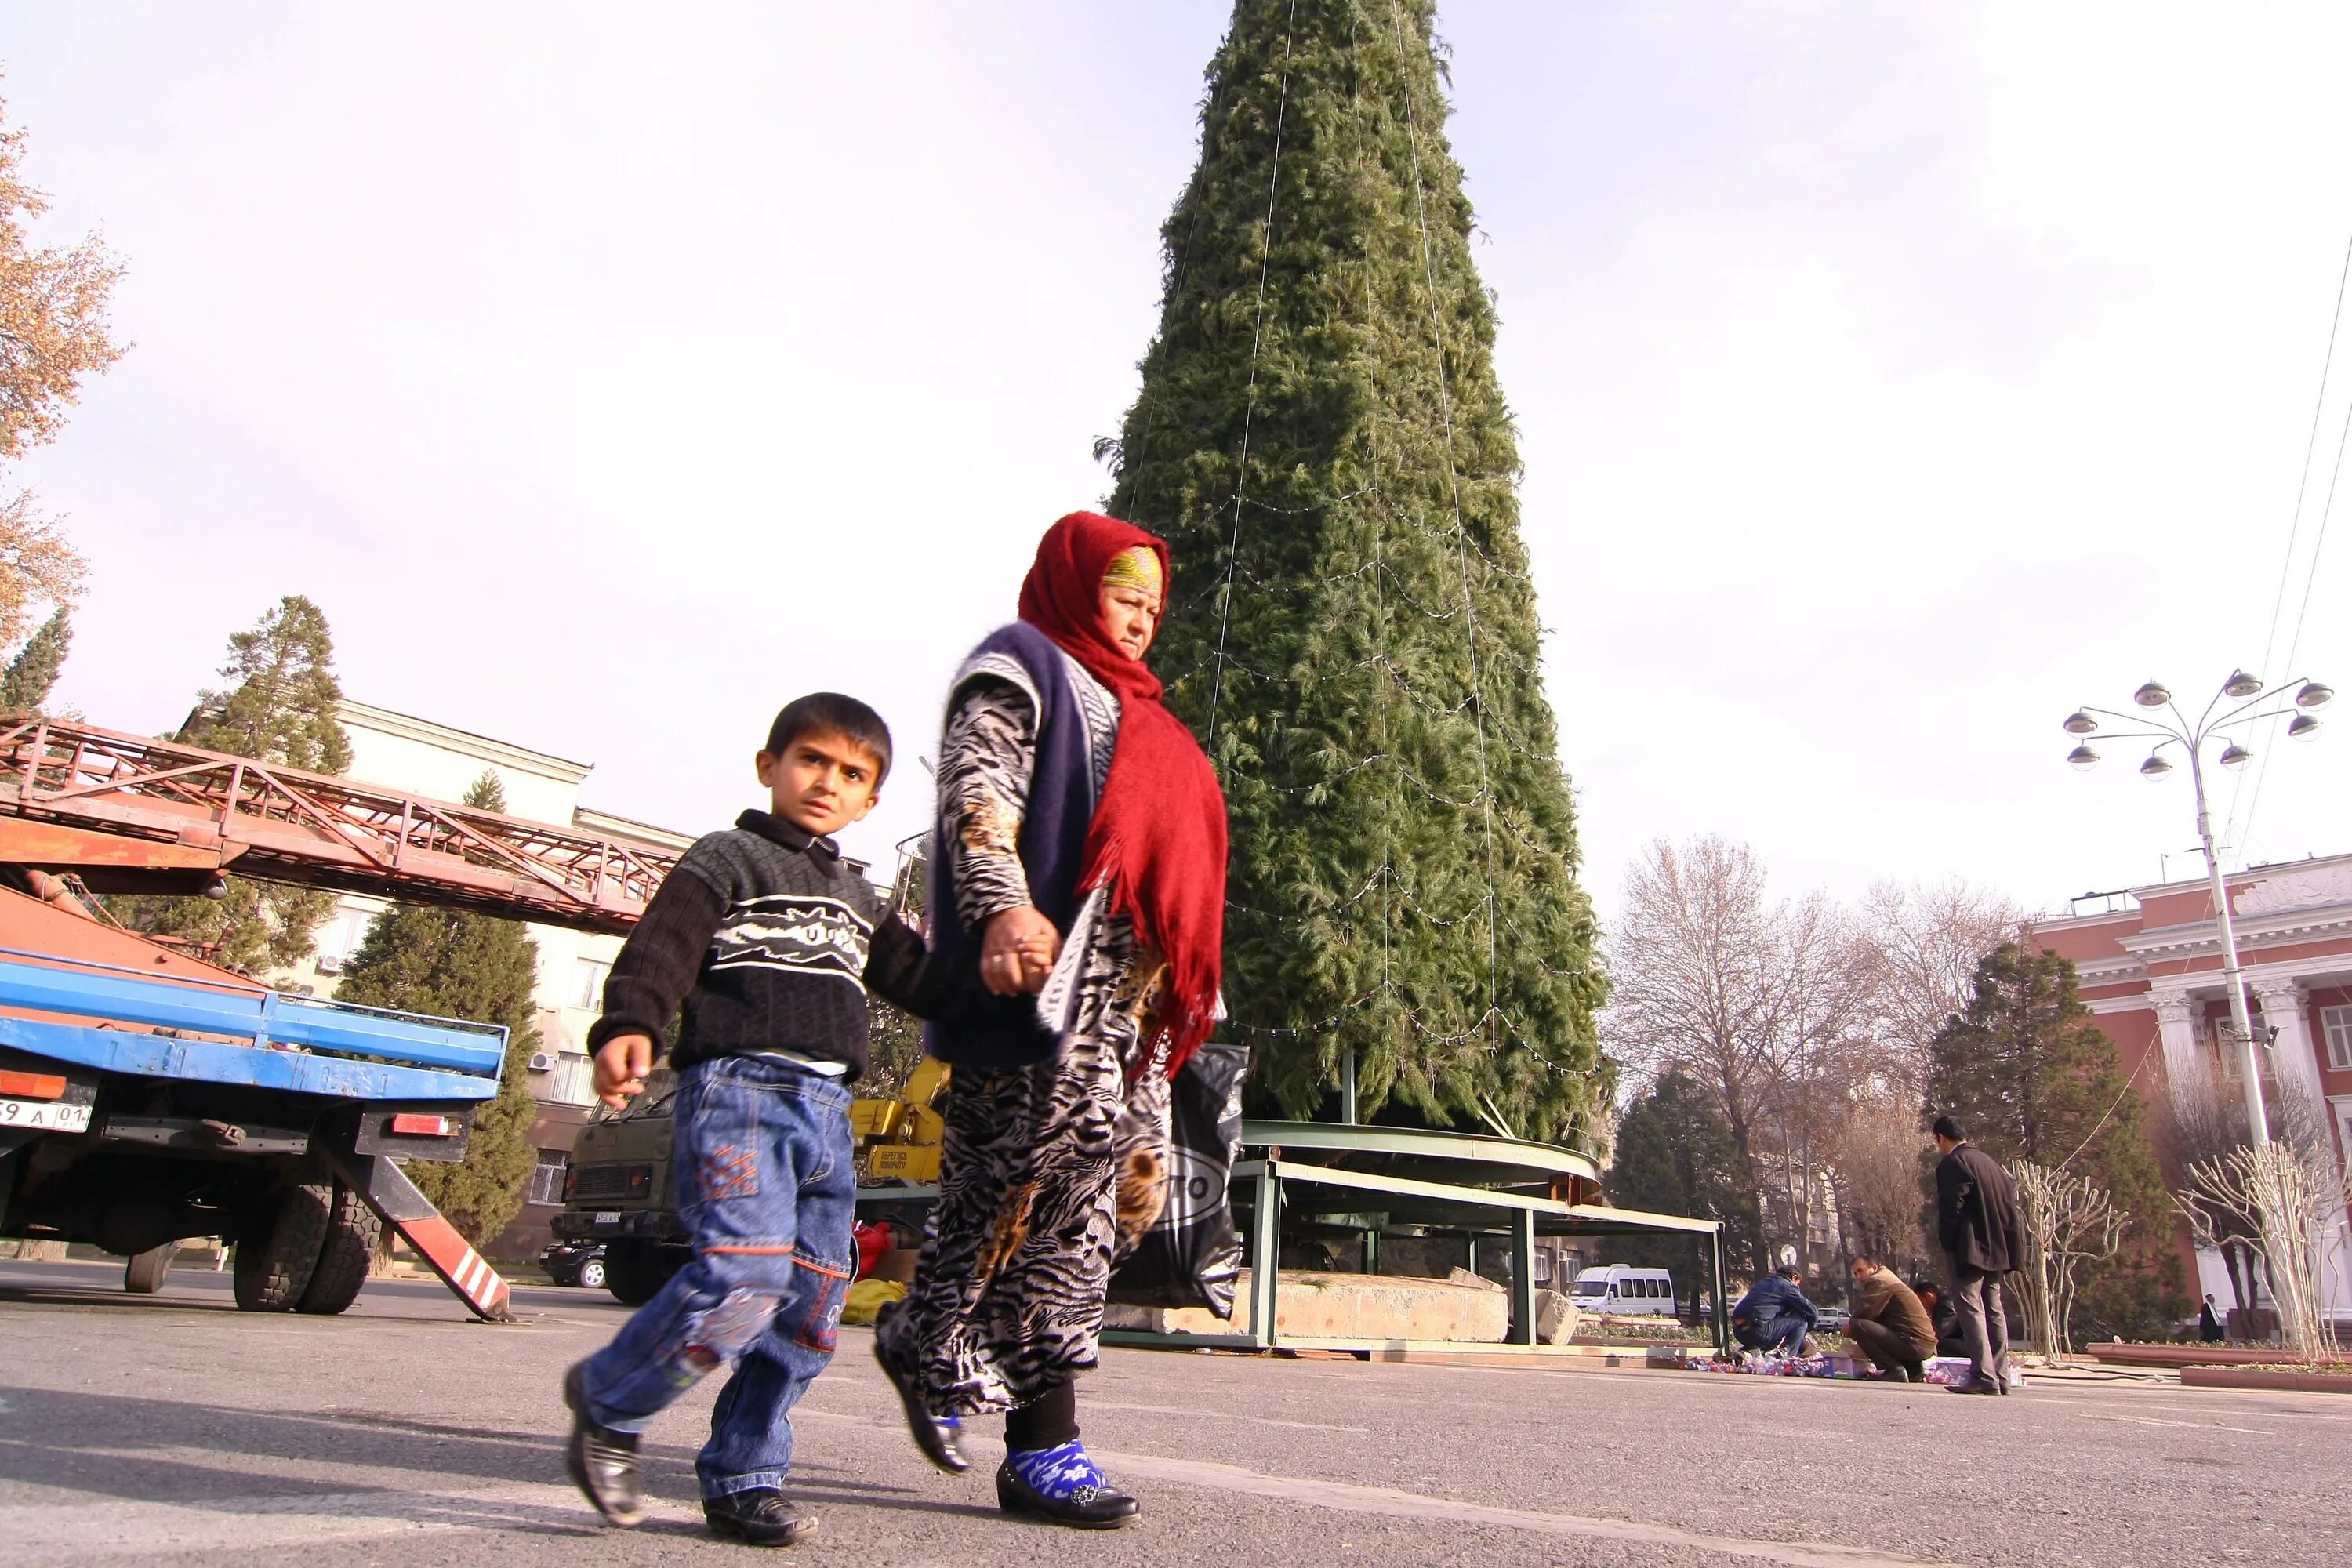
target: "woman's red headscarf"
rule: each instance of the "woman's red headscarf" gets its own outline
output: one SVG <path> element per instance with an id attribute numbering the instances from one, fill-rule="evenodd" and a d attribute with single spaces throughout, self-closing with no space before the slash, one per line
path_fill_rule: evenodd
<path id="1" fill-rule="evenodd" d="M 1162 585 L 1173 582 L 1165 542 L 1129 523 L 1087 511 L 1061 518 L 1045 535 L 1020 594 L 1019 617 L 1041 630 L 1119 698 L 1122 715 L 1107 784 L 1089 827 L 1078 886 L 1081 892 L 1107 887 L 1112 910 L 1132 917 L 1142 939 L 1164 955 L 1170 967 L 1159 1024 L 1171 1030 L 1171 1074 L 1210 1032 L 1219 993 L 1227 850 L 1226 808 L 1213 769 L 1188 728 L 1162 705 L 1160 682 L 1141 660 L 1131 659 L 1109 638 L 1098 607 L 1101 584 L 1114 556 L 1140 545 L 1159 556 Z"/>

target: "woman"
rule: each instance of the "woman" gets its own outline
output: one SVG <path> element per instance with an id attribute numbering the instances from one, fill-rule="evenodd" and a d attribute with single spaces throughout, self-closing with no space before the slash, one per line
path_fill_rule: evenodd
<path id="1" fill-rule="evenodd" d="M 1061 519 L 1045 536 L 1021 593 L 1019 620 L 985 638 L 955 677 L 941 747 L 931 912 L 933 947 L 973 960 L 992 992 L 1034 998 L 992 1023 L 929 1026 L 927 1048 L 952 1065 L 938 1203 L 912 1287 L 877 1327 L 877 1354 L 899 1394 L 919 1447 L 940 1468 L 961 1472 L 960 1417 L 1004 1409 L 1008 1456 L 996 1479 L 1003 1508 L 1081 1527 L 1113 1528 L 1133 1521 L 1139 1505 L 1096 1469 L 1079 1441 L 1073 1377 L 1095 1363 L 1108 1276 L 1160 1213 L 1169 1131 L 1169 1079 L 1211 1028 L 1217 1005 L 1226 847 L 1225 805 L 1212 767 L 1142 660 L 1159 625 L 1170 574 L 1164 542 L 1133 525 L 1083 511 Z"/>

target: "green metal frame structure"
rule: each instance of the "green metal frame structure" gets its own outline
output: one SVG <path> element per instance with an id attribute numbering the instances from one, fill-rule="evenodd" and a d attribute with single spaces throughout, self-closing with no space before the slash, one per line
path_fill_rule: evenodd
<path id="1" fill-rule="evenodd" d="M 1537 1236 L 1678 1235 L 1703 1237 L 1712 1276 L 1712 1327 L 1718 1350 L 1729 1344 L 1723 1246 L 1718 1222 L 1622 1209 L 1576 1201 L 1581 1185 L 1598 1185 L 1599 1167 L 1583 1154 L 1553 1145 L 1489 1136 L 1352 1123 L 1248 1121 L 1243 1125 L 1242 1146 L 1259 1156 L 1236 1163 L 1230 1189 L 1236 1209 L 1245 1207 L 1253 1286 L 1247 1321 L 1223 1334 L 1108 1330 L 1103 1338 L 1115 1343 L 1268 1351 L 1278 1347 L 1375 1349 L 1388 1341 L 1279 1338 L 1276 1329 L 1283 1220 L 1286 1214 L 1364 1235 L 1372 1266 L 1381 1232 L 1392 1226 L 1461 1232 L 1471 1237 L 1508 1231 L 1512 1258 L 1512 1324 L 1506 1345 L 1535 1347 L 1533 1258 Z"/>

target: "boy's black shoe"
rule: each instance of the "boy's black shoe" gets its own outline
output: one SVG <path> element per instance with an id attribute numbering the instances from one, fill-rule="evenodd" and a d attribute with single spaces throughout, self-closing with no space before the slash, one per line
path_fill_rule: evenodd
<path id="1" fill-rule="evenodd" d="M 932 1415 L 910 1384 L 905 1381 L 886 1352 L 877 1333 L 875 1344 L 875 1357 L 899 1397 L 912 1438 L 924 1457 L 946 1473 L 960 1474 L 969 1469 L 969 1460 L 961 1448 L 961 1422 L 940 1419 Z"/>
<path id="2" fill-rule="evenodd" d="M 562 1396 L 574 1419 L 565 1450 L 566 1471 L 588 1500 L 610 1522 L 625 1527 L 639 1524 L 644 1518 L 637 1436 L 614 1431 L 598 1425 L 588 1413 L 579 1363 L 566 1372 Z"/>
<path id="3" fill-rule="evenodd" d="M 704 1499 L 705 1518 L 713 1534 L 761 1547 L 785 1547 L 803 1542 L 816 1533 L 819 1521 L 774 1489 L 753 1489 Z"/>
<path id="4" fill-rule="evenodd" d="M 1000 1508 L 1009 1513 L 1027 1514 L 1052 1522 L 1082 1529 L 1110 1530 L 1134 1523 L 1140 1510 L 1137 1499 L 1108 1484 L 1078 1486 L 1061 1497 L 1050 1497 L 1030 1486 L 1013 1468 L 1009 1459 L 1001 1465 L 995 1479 Z"/>

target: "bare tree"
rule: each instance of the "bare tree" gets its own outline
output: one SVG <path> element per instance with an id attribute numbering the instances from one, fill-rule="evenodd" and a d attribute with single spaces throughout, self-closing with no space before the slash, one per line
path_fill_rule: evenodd
<path id="1" fill-rule="evenodd" d="M 2261 1252 L 2287 1346 L 2307 1361 L 2333 1360 L 2338 1348 L 2321 1300 L 2321 1284 L 2335 1241 L 2326 1229 L 2352 1187 L 2337 1172 L 2332 1152 L 2275 1139 L 2258 1146 L 2241 1146 L 2224 1157 L 2200 1161 L 2189 1168 L 2189 1190 L 2175 1196 L 2181 1212 L 2189 1218 L 2200 1246 L 2217 1247 L 2232 1236 Z"/>
<path id="2" fill-rule="evenodd" d="M 2237 1308 L 2247 1313 L 2256 1305 L 2255 1268 L 2260 1257 L 2261 1215 L 2252 1208 L 2231 1209 L 2230 1190 L 2199 1188 L 2196 1171 L 2222 1168 L 2249 1143 L 2242 1084 L 2206 1060 L 2172 1077 L 2163 1112 L 2168 1122 L 2168 1142 L 2186 1185 L 2202 1208 L 2204 1218 L 2190 1217 L 2199 1245 L 2221 1253 Z M 2327 1153 L 2333 1145 L 2326 1126 L 2299 1096 L 2284 1096 L 2271 1108 L 2278 1138 L 2299 1151 Z"/>
<path id="3" fill-rule="evenodd" d="M 0 462 L 12 461 L 58 434 L 85 377 L 102 372 L 123 350 L 111 338 L 107 308 L 123 266 L 94 234 L 68 247 L 34 246 L 27 224 L 48 209 L 46 195 L 26 182 L 20 171 L 26 132 L 0 128 Z M 79 598 L 85 565 L 53 520 L 42 516 L 28 491 L 0 498 L 0 647 L 12 646 L 26 635 L 37 605 L 69 605 Z"/>
<path id="4" fill-rule="evenodd" d="M 1706 836 L 1683 846 L 1655 841 L 1628 878 L 1625 911 L 1609 945 L 1613 995 L 1601 1019 L 1604 1041 L 1638 1085 L 1673 1067 L 1707 1088 L 1729 1129 L 1742 1178 L 1759 1197 L 1768 1193 L 1799 1242 L 1806 1241 L 1854 1094 L 1866 994 L 1852 959 L 1854 940 L 1840 910 L 1821 894 L 1791 902 L 1772 900 L 1762 864 L 1748 847 Z M 1768 1254 L 1760 1223 L 1752 1239 L 1759 1258 Z"/>
<path id="5" fill-rule="evenodd" d="M 1915 1268 L 1927 1262 L 1922 1226 L 1921 1156 L 1929 1142 L 1919 1126 L 1917 1103 L 1892 1090 L 1881 1090 L 1853 1106 L 1842 1131 L 1834 1167 L 1839 1205 L 1849 1251 L 1862 1251 L 1892 1264 Z"/>
<path id="6" fill-rule="evenodd" d="M 2089 1178 L 2021 1160 L 2011 1166 L 2028 1255 L 2020 1272 L 2028 1310 L 2043 1354 L 2061 1363 L 2073 1350 L 2072 1318 L 2081 1265 L 2112 1258 L 2119 1249 L 2131 1216 L 2116 1207 L 2110 1194 Z"/>
<path id="7" fill-rule="evenodd" d="M 1929 1045 L 1949 1016 L 1965 1009 L 1979 960 L 2017 932 L 2024 912 L 2004 895 L 1955 879 L 1934 886 L 1878 882 L 1864 895 L 1853 914 L 1858 944 L 1853 961 L 1865 978 L 1874 1032 L 1886 1051 L 1886 1067 L 1896 1086 L 1917 1100 L 1926 1090 Z"/>

